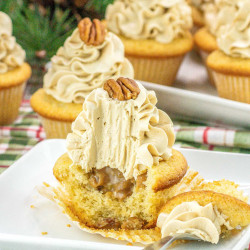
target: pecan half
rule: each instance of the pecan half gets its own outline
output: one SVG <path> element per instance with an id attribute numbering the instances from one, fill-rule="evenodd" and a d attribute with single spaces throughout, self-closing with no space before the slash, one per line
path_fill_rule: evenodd
<path id="1" fill-rule="evenodd" d="M 107 80 L 104 85 L 104 90 L 106 90 L 111 98 L 117 99 L 121 101 L 125 100 L 136 99 L 140 92 L 140 89 L 136 82 L 134 80 L 127 78 L 121 77 L 116 80 L 111 79 Z"/>
<path id="2" fill-rule="evenodd" d="M 93 22 L 88 18 L 84 18 L 79 22 L 78 27 L 80 35 L 81 40 L 86 44 L 89 45 L 97 46 L 103 43 L 105 39 L 106 33 L 106 28 L 104 24 L 99 20 L 98 19 L 94 19 Z"/>

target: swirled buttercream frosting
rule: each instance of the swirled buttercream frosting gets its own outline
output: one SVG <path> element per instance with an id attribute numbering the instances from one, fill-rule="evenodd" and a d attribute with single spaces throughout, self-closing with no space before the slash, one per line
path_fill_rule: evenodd
<path id="1" fill-rule="evenodd" d="M 249 0 L 239 0 L 236 5 L 238 10 L 231 16 L 232 22 L 228 24 L 223 27 L 220 34 L 217 39 L 219 48 L 226 54 L 233 57 L 247 58 L 250 59 L 250 5 Z"/>
<path id="2" fill-rule="evenodd" d="M 14 69 L 17 67 L 21 66 L 24 62 L 25 58 L 25 52 L 21 47 L 20 45 L 16 43 L 16 39 L 12 35 L 12 24 L 11 20 L 8 15 L 3 12 L 0 12 L 0 74 L 2 74 Z"/>
<path id="3" fill-rule="evenodd" d="M 226 216 L 219 212 L 217 208 L 210 203 L 203 207 L 199 205 L 195 200 L 191 202 L 184 202 L 177 206 L 172 210 L 170 214 L 160 213 L 157 222 L 157 226 L 161 228 L 162 237 L 169 236 L 177 234 L 186 233 L 194 235 L 205 241 L 213 243 L 218 243 L 220 237 L 221 231 L 221 227 L 224 226 L 229 230 L 233 229 L 232 228 L 227 220 Z"/>
<path id="4" fill-rule="evenodd" d="M 132 39 L 153 39 L 162 43 L 170 43 L 175 39 L 184 36 L 192 26 L 191 9 L 185 0 L 116 0 L 115 2 L 107 7 L 106 17 L 108 29 L 117 34 L 119 34 Z"/>
<path id="5" fill-rule="evenodd" d="M 154 91 L 147 91 L 139 82 L 140 93 L 135 100 L 118 101 L 109 97 L 108 92 L 101 88 L 95 89 L 87 96 L 83 105 L 83 110 L 72 125 L 72 129 L 73 133 L 68 134 L 67 139 L 67 151 L 74 164 L 82 166 L 83 171 L 87 173 L 94 169 L 101 169 L 108 166 L 120 170 L 126 179 L 135 178 L 139 175 L 145 173 L 147 169 L 170 157 L 172 153 L 172 146 L 175 141 L 172 122 L 167 114 L 156 107 L 157 99 Z"/>
<path id="6" fill-rule="evenodd" d="M 237 0 L 216 0 L 212 3 L 207 3 L 204 7 L 204 16 L 206 25 L 210 33 L 217 37 L 218 36 L 219 36 L 221 31 L 224 26 L 229 24 L 232 23 L 233 19 L 232 17 L 234 16 L 237 10 Z"/>
<path id="7" fill-rule="evenodd" d="M 55 56 L 51 58 L 52 66 L 44 77 L 44 88 L 47 94 L 51 95 L 59 101 L 66 103 L 83 103 L 86 96 L 94 89 L 102 86 L 105 80 L 112 78 L 116 78 L 119 76 L 133 77 L 133 68 L 129 61 L 124 56 L 124 46 L 118 37 L 110 32 L 106 36 L 104 42 L 97 46 L 87 45 L 80 39 L 79 29 L 75 29 L 72 35 L 66 39 L 64 46 L 60 48 Z"/>

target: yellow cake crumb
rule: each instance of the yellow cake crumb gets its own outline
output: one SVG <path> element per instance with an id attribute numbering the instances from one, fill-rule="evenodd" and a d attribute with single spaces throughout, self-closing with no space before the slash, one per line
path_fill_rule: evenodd
<path id="1" fill-rule="evenodd" d="M 30 205 L 30 208 L 35 208 L 35 206 L 34 205 Z"/>
<path id="2" fill-rule="evenodd" d="M 44 182 L 43 181 L 43 185 L 47 187 L 51 187 L 50 186 L 48 183 Z"/>
<path id="3" fill-rule="evenodd" d="M 71 227 L 71 225 L 69 224 L 67 224 L 67 227 Z"/>
<path id="4" fill-rule="evenodd" d="M 41 232 L 42 235 L 47 235 L 49 233 L 47 232 Z"/>

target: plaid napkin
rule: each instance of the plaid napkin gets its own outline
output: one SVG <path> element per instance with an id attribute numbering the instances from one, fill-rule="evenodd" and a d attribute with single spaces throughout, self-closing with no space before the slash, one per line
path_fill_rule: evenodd
<path id="1" fill-rule="evenodd" d="M 231 152 L 250 153 L 250 131 L 236 130 L 235 129 L 223 128 L 209 127 L 204 124 L 200 124 L 180 121 L 174 121 L 176 136 L 176 142 L 175 146 L 185 148 L 192 148 L 208 150 Z M 2 172 L 20 157 L 32 148 L 32 147 L 45 138 L 45 134 L 37 116 L 32 110 L 28 100 L 24 100 L 20 109 L 20 113 L 18 118 L 11 126 L 0 126 L 0 173 Z"/>

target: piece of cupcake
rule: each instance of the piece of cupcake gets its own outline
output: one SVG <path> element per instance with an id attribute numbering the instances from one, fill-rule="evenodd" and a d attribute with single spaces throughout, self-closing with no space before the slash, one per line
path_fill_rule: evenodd
<path id="1" fill-rule="evenodd" d="M 224 25 L 229 25 L 232 21 L 232 17 L 235 13 L 237 11 L 237 7 L 234 1 L 219 0 L 212 3 L 206 4 L 206 8 L 204 8 L 204 14 L 205 26 L 197 31 L 194 36 L 194 40 L 195 44 L 198 48 L 203 61 L 206 66 L 206 61 L 209 54 L 218 49 L 216 38 L 220 33 Z M 211 85 L 215 85 L 211 70 L 207 67 L 208 74 Z"/>
<path id="2" fill-rule="evenodd" d="M 82 109 L 82 104 L 89 93 L 94 89 L 102 86 L 104 81 L 110 78 L 114 78 L 121 76 L 134 77 L 133 68 L 129 61 L 124 56 L 124 46 L 118 37 L 111 32 L 107 32 L 104 24 L 96 19 L 92 23 L 89 18 L 85 18 L 78 24 L 78 28 L 74 30 L 73 34 L 66 40 L 63 47 L 59 48 L 58 53 L 51 59 L 52 66 L 44 77 L 44 83 L 43 88 L 38 90 L 31 98 L 31 106 L 40 116 L 47 138 L 66 138 L 67 134 L 71 131 L 71 124 L 76 118 Z"/>
<path id="3" fill-rule="evenodd" d="M 127 78 L 120 78 L 116 81 L 108 79 L 103 88 L 95 89 L 87 96 L 83 105 L 83 110 L 72 125 L 72 131 L 67 138 L 67 153 L 61 156 L 55 164 L 53 172 L 60 184 L 54 191 L 56 195 L 55 198 L 70 218 L 86 231 L 117 239 L 148 243 L 160 239 L 160 230 L 155 227 L 159 211 L 166 201 L 175 195 L 182 192 L 195 189 L 203 180 L 196 172 L 187 169 L 187 162 L 181 153 L 171 148 L 174 143 L 173 123 L 167 114 L 156 107 L 157 100 L 154 91 L 148 91 L 139 83 Z"/>
<path id="4" fill-rule="evenodd" d="M 125 54 L 134 66 L 135 74 L 136 79 L 167 85 L 171 85 L 174 81 L 177 73 L 185 54 L 193 48 L 193 41 L 192 36 L 189 31 L 192 25 L 191 9 L 185 0 L 170 1 L 166 0 L 161 1 L 155 0 L 150 1 L 138 0 L 117 0 L 107 7 L 106 14 L 107 26 L 109 30 L 119 35 L 125 47 Z"/>
<path id="5" fill-rule="evenodd" d="M 238 10 L 234 15 L 232 23 L 223 27 L 217 40 L 219 49 L 210 54 L 207 60 L 207 66 L 211 69 L 219 96 L 225 98 L 246 103 L 250 103 L 250 34 L 249 30 L 250 20 L 250 8 L 249 1 L 245 0 L 239 0 L 236 5 Z"/>
<path id="6" fill-rule="evenodd" d="M 12 35 L 12 24 L 11 20 L 8 15 L 3 12 L 0 12 L 0 125 L 6 125 L 12 123 L 16 119 L 23 95 L 24 89 L 27 81 L 31 75 L 31 68 L 25 61 L 25 51 L 16 43 L 16 39 Z"/>
<path id="7" fill-rule="evenodd" d="M 237 190 L 234 183 L 225 181 L 223 179 L 222 184 L 218 181 L 214 183 L 204 184 L 201 190 L 186 192 L 178 195 L 169 200 L 163 208 L 162 208 L 158 218 L 157 225 L 161 230 L 162 237 L 174 235 L 180 233 L 187 233 L 196 236 L 202 240 L 217 244 L 220 238 L 224 238 L 230 236 L 233 232 L 241 230 L 250 224 L 250 205 L 241 200 L 243 193 Z"/>

